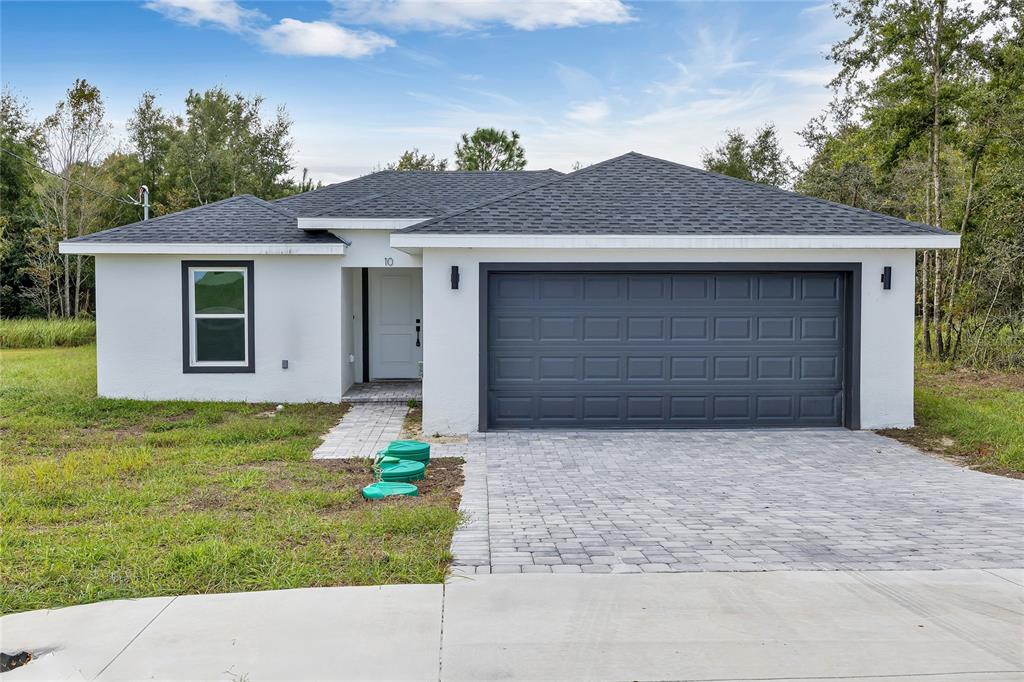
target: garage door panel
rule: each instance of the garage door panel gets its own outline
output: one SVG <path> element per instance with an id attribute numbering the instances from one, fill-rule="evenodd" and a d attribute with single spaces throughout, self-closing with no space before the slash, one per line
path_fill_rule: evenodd
<path id="1" fill-rule="evenodd" d="M 844 278 L 839 273 L 490 273 L 487 322 L 488 383 L 487 400 L 488 425 L 495 428 L 599 426 L 622 428 L 682 427 L 807 426 L 839 425 L 843 421 L 845 370 Z"/>
<path id="2" fill-rule="evenodd" d="M 688 274 L 671 276 L 672 284 L 672 296 L 674 301 L 684 301 L 691 305 L 704 301 L 708 301 L 712 280 L 711 276 Z"/>

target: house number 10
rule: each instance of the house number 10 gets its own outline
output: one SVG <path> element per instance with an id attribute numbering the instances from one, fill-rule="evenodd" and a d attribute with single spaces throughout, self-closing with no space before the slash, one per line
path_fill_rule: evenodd
<path id="1" fill-rule="evenodd" d="M 384 260 L 385 266 L 389 267 L 393 266 L 393 262 L 394 262 L 392 257 L 385 257 Z"/>

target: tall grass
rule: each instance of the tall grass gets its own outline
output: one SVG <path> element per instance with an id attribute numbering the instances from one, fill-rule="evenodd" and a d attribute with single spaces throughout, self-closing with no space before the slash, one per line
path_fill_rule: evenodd
<path id="1" fill-rule="evenodd" d="M 95 340 L 96 326 L 94 319 L 0 319 L 0 348 L 46 348 L 79 346 L 91 343 Z"/>

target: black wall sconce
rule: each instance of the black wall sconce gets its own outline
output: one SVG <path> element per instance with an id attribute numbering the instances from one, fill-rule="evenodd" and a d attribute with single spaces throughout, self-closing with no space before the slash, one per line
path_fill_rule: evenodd
<path id="1" fill-rule="evenodd" d="M 455 290 L 459 289 L 460 275 L 459 270 L 459 266 L 453 265 L 451 268 L 451 289 Z"/>
<path id="2" fill-rule="evenodd" d="M 883 271 L 881 276 L 881 280 L 884 290 L 891 290 L 892 268 L 889 266 L 884 266 Z"/>

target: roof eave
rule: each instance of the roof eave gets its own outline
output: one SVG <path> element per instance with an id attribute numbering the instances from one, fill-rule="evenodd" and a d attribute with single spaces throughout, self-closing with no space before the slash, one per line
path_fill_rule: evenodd
<path id="1" fill-rule="evenodd" d="M 140 254 L 192 255 L 345 255 L 347 247 L 346 242 L 316 244 L 286 243 L 130 243 L 62 241 L 59 246 L 60 253 L 79 255 Z"/>
<path id="2" fill-rule="evenodd" d="M 951 233 L 855 235 L 816 235 L 784 234 L 762 235 L 644 235 L 613 234 L 609 235 L 578 234 L 564 235 L 525 233 L 519 234 L 465 234 L 403 232 L 390 234 L 391 247 L 402 250 L 429 248 L 577 248 L 615 249 L 636 248 L 665 249 L 954 249 L 960 247 L 960 235 Z"/>
<path id="3" fill-rule="evenodd" d="M 347 217 L 343 218 L 335 217 L 299 217 L 298 222 L 298 229 L 306 231 L 339 230 L 368 229 L 379 230 L 398 230 L 418 224 L 431 219 L 428 217 L 394 218 L 370 217 Z"/>

